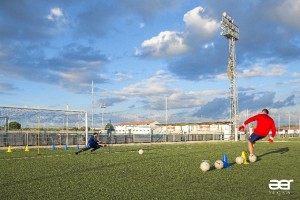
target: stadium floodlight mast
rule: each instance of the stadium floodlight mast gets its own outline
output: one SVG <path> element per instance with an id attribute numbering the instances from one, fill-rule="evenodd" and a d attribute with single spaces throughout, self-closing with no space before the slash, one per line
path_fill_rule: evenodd
<path id="1" fill-rule="evenodd" d="M 236 80 L 236 58 L 235 47 L 235 43 L 239 38 L 239 27 L 233 23 L 234 20 L 225 12 L 224 11 L 222 15 L 221 28 L 222 30 L 221 35 L 225 36 L 229 41 L 229 54 L 227 70 L 229 79 L 230 81 L 230 109 L 231 131 L 231 136 L 235 135 L 235 141 L 239 140 L 238 139 L 237 137 L 238 115 L 238 96 Z"/>

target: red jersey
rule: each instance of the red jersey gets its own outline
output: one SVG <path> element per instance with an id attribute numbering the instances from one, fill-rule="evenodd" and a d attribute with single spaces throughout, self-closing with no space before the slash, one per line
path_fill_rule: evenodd
<path id="1" fill-rule="evenodd" d="M 265 114 L 259 114 L 252 117 L 251 117 L 244 122 L 245 126 L 246 125 L 251 122 L 256 121 L 257 121 L 257 125 L 255 129 L 254 128 L 254 133 L 261 136 L 266 136 L 268 135 L 270 130 L 272 131 L 272 135 L 270 136 L 274 137 L 276 134 L 276 129 L 274 121 L 269 115 Z"/>

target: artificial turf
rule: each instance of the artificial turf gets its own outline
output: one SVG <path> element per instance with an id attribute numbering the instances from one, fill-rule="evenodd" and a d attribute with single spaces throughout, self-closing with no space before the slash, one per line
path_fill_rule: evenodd
<path id="1" fill-rule="evenodd" d="M 247 142 L 208 142 L 190 143 L 123 145 L 118 146 L 112 145 L 109 153 L 107 148 L 102 148 L 93 154 L 88 151 L 75 156 L 75 148 L 69 148 L 69 150 L 57 149 L 53 151 L 49 149 L 39 149 L 39 155 L 37 149 L 30 148 L 29 152 L 25 152 L 24 149 L 14 149 L 8 154 L 5 149 L 0 151 L 0 199 L 220 199 L 224 200 L 231 199 L 300 199 L 300 138 L 293 139 L 277 140 L 271 145 L 264 141 L 257 142 L 255 153 L 258 158 L 257 162 L 239 165 L 234 163 L 236 157 L 241 155 L 242 151 L 246 150 Z M 290 190 L 271 190 L 268 186 L 271 179 L 282 180 L 293 180 Z M 227 155 L 230 168 L 218 170 L 213 167 L 215 161 L 223 158 L 224 154 Z M 209 160 L 212 167 L 208 172 L 202 172 L 199 167 L 202 160 Z M 138 154 L 138 149 L 143 149 L 145 154 Z"/>

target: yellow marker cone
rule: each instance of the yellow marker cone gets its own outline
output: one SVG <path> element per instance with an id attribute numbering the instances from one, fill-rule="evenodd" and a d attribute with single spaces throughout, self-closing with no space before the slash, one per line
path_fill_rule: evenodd
<path id="1" fill-rule="evenodd" d="M 249 164 L 247 161 L 247 159 L 244 151 L 242 151 L 242 153 L 241 157 L 242 157 L 244 161 L 243 164 Z"/>
<path id="2" fill-rule="evenodd" d="M 9 145 L 8 148 L 7 152 L 10 153 L 12 152 L 11 147 Z"/>
<path id="3" fill-rule="evenodd" d="M 25 150 L 26 152 L 30 150 L 29 149 L 28 145 L 26 145 Z"/>

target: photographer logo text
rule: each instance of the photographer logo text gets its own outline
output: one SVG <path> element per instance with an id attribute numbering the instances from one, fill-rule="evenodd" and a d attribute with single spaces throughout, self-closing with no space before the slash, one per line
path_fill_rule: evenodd
<path id="1" fill-rule="evenodd" d="M 291 182 L 295 181 L 293 180 L 270 180 L 269 187 L 270 190 L 290 190 Z"/>
<path id="2" fill-rule="evenodd" d="M 286 194 L 284 193 L 290 194 L 291 184 L 294 180 L 270 180 L 269 185 L 270 193 L 273 194 L 275 193 L 280 194 L 282 193 Z"/>

